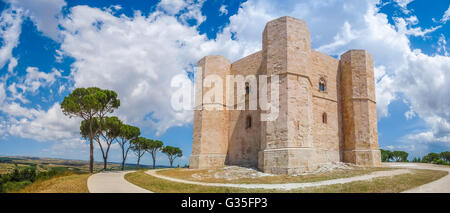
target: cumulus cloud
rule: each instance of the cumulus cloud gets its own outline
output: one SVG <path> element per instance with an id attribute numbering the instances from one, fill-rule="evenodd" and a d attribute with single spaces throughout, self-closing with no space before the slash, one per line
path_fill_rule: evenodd
<path id="1" fill-rule="evenodd" d="M 18 44 L 18 39 L 21 32 L 21 25 L 23 20 L 22 13 L 22 9 L 11 7 L 6 9 L 1 13 L 0 20 L 0 37 L 2 41 L 2 45 L 0 49 L 0 68 L 4 67 L 6 63 L 10 62 L 11 70 L 17 65 L 17 61 L 12 55 L 12 51 Z"/>
<path id="2" fill-rule="evenodd" d="M 69 140 L 79 138 L 79 130 L 80 120 L 75 118 L 71 119 L 64 115 L 60 108 L 60 104 L 55 103 L 48 111 L 26 108 L 14 103 L 2 107 L 3 111 L 8 113 L 11 117 L 8 121 L 7 129 L 9 134 L 20 137 L 34 139 L 38 141 L 54 141 Z"/>
<path id="3" fill-rule="evenodd" d="M 59 30 L 58 25 L 59 19 L 62 15 L 61 13 L 62 9 L 67 3 L 63 0 L 38 0 L 40 1 L 32 0 L 6 0 L 6 2 L 10 3 L 13 7 L 22 8 L 25 15 L 31 19 L 35 24 L 39 31 L 43 32 L 43 34 L 55 40 L 59 39 L 58 38 Z"/>
<path id="4" fill-rule="evenodd" d="M 183 24 L 177 18 L 162 13 L 156 12 L 148 17 L 138 14 L 133 17 L 116 17 L 106 11 L 85 6 L 77 6 L 72 8 L 68 18 L 62 22 L 64 39 L 61 48 L 63 52 L 77 60 L 72 64 L 73 70 L 72 74 L 76 87 L 83 87 L 96 86 L 117 91 L 122 105 L 116 113 L 125 121 L 156 128 L 159 134 L 164 132 L 168 127 L 184 125 L 192 121 L 192 112 L 175 112 L 171 107 L 169 98 L 176 88 L 170 88 L 170 79 L 177 74 L 186 74 L 186 71 L 192 71 L 192 65 L 203 56 L 210 53 L 205 35 L 200 35 L 195 28 Z"/>

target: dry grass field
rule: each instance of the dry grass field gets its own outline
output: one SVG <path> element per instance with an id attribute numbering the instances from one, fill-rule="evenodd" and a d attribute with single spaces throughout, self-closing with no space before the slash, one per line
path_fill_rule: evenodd
<path id="1" fill-rule="evenodd" d="M 90 174 L 73 174 L 66 176 L 55 177 L 49 180 L 37 181 L 30 185 L 19 191 L 19 193 L 89 193 L 87 186 L 87 180 Z"/>
<path id="2" fill-rule="evenodd" d="M 12 172 L 14 170 L 15 166 L 15 164 L 9 163 L 0 163 L 0 175 L 2 174 L 6 174 Z"/>

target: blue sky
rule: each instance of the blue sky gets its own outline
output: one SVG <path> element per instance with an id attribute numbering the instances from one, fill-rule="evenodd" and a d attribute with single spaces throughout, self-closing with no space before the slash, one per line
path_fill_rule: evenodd
<path id="1" fill-rule="evenodd" d="M 333 56 L 338 56 L 349 49 L 366 49 L 374 56 L 375 64 L 379 144 L 381 148 L 408 151 L 411 156 L 420 156 L 430 152 L 439 152 L 450 149 L 450 58 L 448 53 L 450 32 L 450 1 L 403 0 L 297 1 L 283 1 L 283 5 L 276 1 L 260 0 L 238 1 L 213 0 L 201 1 L 194 0 L 132 1 L 108 0 L 91 1 L 51 0 L 5 0 L 0 3 L 0 155 L 24 155 L 88 160 L 88 147 L 79 137 L 78 128 L 79 120 L 66 118 L 60 111 L 59 102 L 76 87 L 99 86 L 117 91 L 123 105 L 114 113 L 127 123 L 139 126 L 145 137 L 160 139 L 167 145 L 182 147 L 185 156 L 175 163 L 182 165 L 188 163 L 192 141 L 192 111 L 175 111 L 170 106 L 170 96 L 175 91 L 168 86 L 173 76 L 191 72 L 195 63 L 203 56 L 213 54 L 223 55 L 232 61 L 259 50 L 261 46 L 261 34 L 266 22 L 278 17 L 287 15 L 306 20 L 310 29 L 313 48 Z M 119 161 L 119 148 L 113 147 L 111 161 Z M 164 155 L 159 154 L 160 164 L 169 163 Z M 151 164 L 150 156 L 145 156 L 144 163 Z M 136 158 L 132 154 L 127 162 L 134 162 Z M 97 151 L 96 160 L 102 159 Z"/>

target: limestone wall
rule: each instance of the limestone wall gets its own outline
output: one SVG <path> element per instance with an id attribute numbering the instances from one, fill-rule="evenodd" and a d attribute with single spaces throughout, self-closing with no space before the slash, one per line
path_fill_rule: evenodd
<path id="1" fill-rule="evenodd" d="M 260 110 L 248 110 L 244 111 L 240 110 L 231 110 L 229 113 L 229 142 L 226 163 L 230 165 L 238 165 L 256 167 L 258 163 L 258 154 L 260 143 L 261 133 Z M 262 52 L 260 51 L 235 62 L 231 65 L 231 73 L 234 75 L 242 75 L 245 77 L 249 75 L 258 75 L 261 71 Z M 246 128 L 246 122 L 249 117 L 251 118 L 252 122 L 251 128 Z M 250 96 L 246 95 L 246 109 L 248 109 Z M 251 91 L 257 91 L 257 87 L 255 88 L 251 88 Z M 236 99 L 235 103 L 237 103 Z"/>
<path id="2" fill-rule="evenodd" d="M 216 109 L 218 110 L 196 110 L 194 114 L 193 143 L 192 154 L 190 160 L 190 168 L 206 168 L 224 166 L 228 146 L 229 122 L 229 116 L 228 111 Z M 203 78 L 210 74 L 215 74 L 224 80 L 226 75 L 230 73 L 231 64 L 227 59 L 221 56 L 208 56 L 199 61 L 198 66 L 202 68 L 203 74 Z M 218 106 L 223 109 L 225 104 L 220 102 L 215 97 L 209 101 L 204 100 L 201 104 L 203 108 L 214 106 Z M 201 88 L 204 95 L 214 87 L 208 88 Z M 223 96 L 223 101 L 226 101 L 224 94 Z M 223 90 L 225 91 L 225 86 L 223 86 Z"/>
<path id="3" fill-rule="evenodd" d="M 332 57 L 316 51 L 312 51 L 311 62 L 312 73 L 311 77 L 313 84 L 313 116 L 314 120 L 313 131 L 313 139 L 314 137 L 313 147 L 317 149 L 322 156 L 318 158 L 318 162 L 323 163 L 333 161 L 340 161 L 340 145 L 342 142 L 340 137 L 341 133 L 341 127 L 339 122 L 338 87 L 340 79 L 339 76 L 339 60 Z M 325 79 L 326 85 L 325 91 L 319 91 L 319 79 Z M 324 123 L 323 116 L 326 112 L 326 123 Z"/>
<path id="4" fill-rule="evenodd" d="M 351 50 L 341 55 L 341 71 L 343 119 L 344 147 L 344 161 L 367 166 L 378 166 L 381 164 L 380 159 L 380 152 L 378 146 L 376 108 L 375 89 L 375 84 L 373 68 L 373 57 L 364 50 Z"/>

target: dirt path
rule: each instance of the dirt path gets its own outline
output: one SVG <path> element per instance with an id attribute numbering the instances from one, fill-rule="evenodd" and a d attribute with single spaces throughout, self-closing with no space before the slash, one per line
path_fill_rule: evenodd
<path id="1" fill-rule="evenodd" d="M 449 174 L 437 180 L 420 186 L 403 192 L 404 193 L 450 193 L 450 171 L 450 167 L 441 166 L 429 164 L 417 163 L 386 163 L 383 165 L 390 167 L 402 168 L 421 169 L 439 170 L 444 171 L 448 171 L 449 173 Z"/>
<path id="2" fill-rule="evenodd" d="M 141 188 L 125 180 L 124 176 L 126 173 L 135 172 L 133 171 L 120 171 L 118 172 L 107 172 L 97 173 L 90 176 L 87 181 L 88 189 L 90 193 L 151 193 L 151 191 Z"/>
<path id="3" fill-rule="evenodd" d="M 370 180 L 374 178 L 392 176 L 409 173 L 411 172 L 407 169 L 395 169 L 397 170 L 381 171 L 373 172 L 369 174 L 347 178 L 334 179 L 330 180 L 313 182 L 301 183 L 296 183 L 274 184 L 237 184 L 215 183 L 208 183 L 192 181 L 185 180 L 173 178 L 157 174 L 158 173 L 155 172 L 159 170 L 150 170 L 146 171 L 147 174 L 163 179 L 175 182 L 190 184 L 194 184 L 208 186 L 231 187 L 243 188 L 247 188 L 274 189 L 280 189 L 289 190 L 298 188 L 313 187 L 328 185 L 339 184 L 343 184 L 356 181 L 361 181 Z"/>

